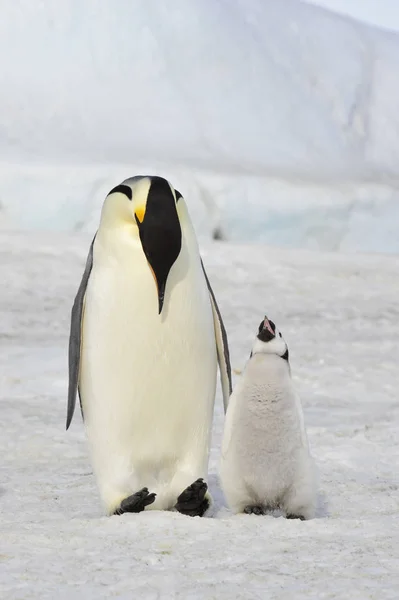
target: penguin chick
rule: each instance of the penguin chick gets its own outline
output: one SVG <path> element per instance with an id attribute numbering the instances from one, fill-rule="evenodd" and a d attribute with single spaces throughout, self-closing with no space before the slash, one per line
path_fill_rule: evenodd
<path id="1" fill-rule="evenodd" d="M 272 321 L 265 317 L 261 323 L 250 357 L 242 376 L 233 392 L 228 405 L 224 432 L 220 475 L 223 489 L 228 503 L 234 513 L 263 514 L 275 509 L 283 510 L 287 518 L 311 519 L 315 514 L 317 496 L 314 464 L 309 449 L 300 400 L 295 391 L 291 378 L 288 348 L 281 334 Z"/>

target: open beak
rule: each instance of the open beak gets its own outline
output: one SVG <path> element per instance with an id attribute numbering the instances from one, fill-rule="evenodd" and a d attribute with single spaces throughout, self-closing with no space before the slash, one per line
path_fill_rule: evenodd
<path id="1" fill-rule="evenodd" d="M 264 320 L 263 328 L 267 330 L 271 333 L 274 338 L 275 334 L 275 333 L 272 328 L 266 316 Z"/>
<path id="2" fill-rule="evenodd" d="M 261 322 L 259 329 L 258 335 L 257 338 L 264 342 L 268 342 L 275 338 L 275 331 L 274 331 L 272 326 L 267 317 L 265 316 L 263 323 Z"/>

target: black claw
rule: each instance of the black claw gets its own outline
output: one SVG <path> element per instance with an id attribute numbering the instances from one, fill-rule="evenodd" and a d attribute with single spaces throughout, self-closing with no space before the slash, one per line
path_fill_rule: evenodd
<path id="1" fill-rule="evenodd" d="M 298 519 L 302 521 L 306 520 L 304 519 L 306 518 L 302 515 L 298 515 L 289 513 L 289 514 L 286 515 L 287 520 L 288 519 Z"/>
<path id="2" fill-rule="evenodd" d="M 178 498 L 175 507 L 180 513 L 190 516 L 203 516 L 203 515 L 209 507 L 209 500 L 205 497 L 208 487 L 201 477 L 200 479 L 198 479 L 181 493 Z"/>
<path id="3" fill-rule="evenodd" d="M 141 490 L 130 496 L 124 499 L 121 503 L 120 508 L 116 510 L 114 514 L 119 515 L 129 512 L 132 513 L 138 513 L 144 511 L 145 507 L 154 502 L 156 495 L 155 493 L 149 493 L 148 488 L 142 488 Z"/>
<path id="4" fill-rule="evenodd" d="M 261 506 L 253 506 L 249 505 L 244 508 L 244 513 L 248 514 L 263 515 L 265 514 L 265 511 L 263 507 Z"/>

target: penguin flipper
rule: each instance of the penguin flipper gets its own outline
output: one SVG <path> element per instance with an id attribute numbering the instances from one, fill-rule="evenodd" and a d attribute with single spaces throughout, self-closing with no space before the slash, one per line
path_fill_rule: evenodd
<path id="1" fill-rule="evenodd" d="M 214 322 L 215 336 L 220 374 L 223 396 L 224 410 L 227 411 L 227 409 L 229 398 L 232 392 L 232 384 L 230 358 L 227 335 L 218 305 L 210 283 L 205 270 L 202 260 L 201 263 L 207 285 L 211 301 Z"/>
<path id="2" fill-rule="evenodd" d="M 84 311 L 85 294 L 93 263 L 93 247 L 96 235 L 94 237 L 90 247 L 83 276 L 77 293 L 74 302 L 71 313 L 71 319 L 69 343 L 69 374 L 68 397 L 66 428 L 68 430 L 74 413 L 79 384 L 80 356 L 81 350 L 82 326 Z M 83 408 L 79 391 L 79 397 L 82 415 L 83 418 Z"/>

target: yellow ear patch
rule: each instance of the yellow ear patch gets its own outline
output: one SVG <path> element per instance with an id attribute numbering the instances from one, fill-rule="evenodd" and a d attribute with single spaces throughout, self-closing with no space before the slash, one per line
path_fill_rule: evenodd
<path id="1" fill-rule="evenodd" d="M 142 205 L 135 208 L 135 214 L 140 223 L 142 223 L 144 219 L 145 213 L 145 209 L 146 209 L 145 205 Z"/>

